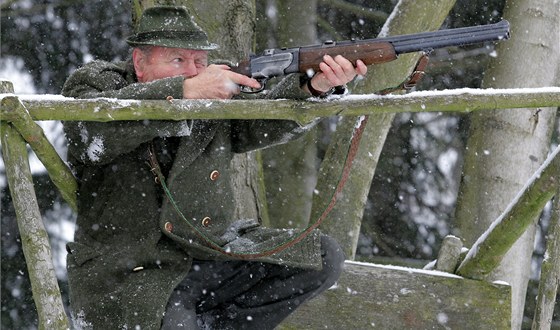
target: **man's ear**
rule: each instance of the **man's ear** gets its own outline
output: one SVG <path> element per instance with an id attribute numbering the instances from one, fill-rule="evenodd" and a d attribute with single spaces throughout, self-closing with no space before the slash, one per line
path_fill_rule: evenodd
<path id="1" fill-rule="evenodd" d="M 132 54 L 133 63 L 136 74 L 139 81 L 142 81 L 144 74 L 144 67 L 146 59 L 146 55 L 143 51 L 138 48 L 134 48 Z"/>

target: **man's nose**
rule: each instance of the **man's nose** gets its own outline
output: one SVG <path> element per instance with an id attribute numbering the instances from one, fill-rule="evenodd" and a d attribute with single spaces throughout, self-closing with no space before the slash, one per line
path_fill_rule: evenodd
<path id="1" fill-rule="evenodd" d="M 188 78 L 196 76 L 198 72 L 197 68 L 194 62 L 190 61 L 187 62 L 186 61 L 183 69 L 183 76 L 187 77 Z"/>

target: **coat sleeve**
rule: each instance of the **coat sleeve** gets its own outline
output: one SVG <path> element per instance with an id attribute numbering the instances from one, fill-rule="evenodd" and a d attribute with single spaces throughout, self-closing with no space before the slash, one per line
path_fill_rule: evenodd
<path id="1" fill-rule="evenodd" d="M 64 122 L 64 128 L 69 144 L 69 152 L 71 156 L 86 164 L 102 165 L 108 163 L 119 155 L 132 151 L 141 144 L 157 137 L 182 136 L 190 135 L 190 121 L 144 121 L 121 121 L 104 123 L 94 122 Z M 135 78 L 131 76 L 124 66 L 101 61 L 94 61 L 79 69 L 69 77 L 63 88 L 62 94 L 67 97 L 84 98 L 152 99 L 164 99 L 168 96 L 175 98 L 182 98 L 183 77 L 174 77 L 162 79 L 147 83 L 134 83 Z"/>
<path id="2" fill-rule="evenodd" d="M 288 120 L 238 120 L 233 122 L 232 127 L 232 142 L 233 150 L 238 153 L 250 151 L 288 142 L 298 138 L 315 126 L 319 120 L 315 120 L 305 125 L 301 125 L 294 121 Z M 262 96 L 261 98 L 272 99 L 305 99 L 311 97 L 300 88 L 300 74 L 291 74 L 277 84 L 269 93 Z"/>

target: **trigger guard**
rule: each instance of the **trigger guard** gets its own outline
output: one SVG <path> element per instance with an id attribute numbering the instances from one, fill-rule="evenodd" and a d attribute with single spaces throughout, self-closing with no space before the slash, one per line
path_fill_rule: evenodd
<path id="1" fill-rule="evenodd" d="M 268 78 L 263 78 L 261 79 L 255 79 L 260 83 L 261 87 L 258 89 L 256 89 L 242 85 L 240 86 L 240 90 L 242 93 L 249 94 L 255 94 L 261 92 L 265 89 Z"/>

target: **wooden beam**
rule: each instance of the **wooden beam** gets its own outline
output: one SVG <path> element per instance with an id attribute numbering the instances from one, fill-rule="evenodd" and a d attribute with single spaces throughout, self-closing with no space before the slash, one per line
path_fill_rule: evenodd
<path id="1" fill-rule="evenodd" d="M 546 159 L 544 163 L 535 173 L 525 187 L 510 204 L 504 212 L 487 230 L 475 243 L 457 270 L 457 274 L 471 279 L 484 279 L 500 262 L 505 254 L 524 232 L 529 224 L 541 213 L 545 205 L 555 194 L 560 184 L 557 170 L 560 166 L 560 146 L 558 146 L 552 154 Z"/>
<path id="2" fill-rule="evenodd" d="M 30 170 L 25 141 L 10 124 L 0 122 L 2 142 L 2 149 L 10 191 L 16 214 L 23 249 L 31 283 L 32 291 L 39 318 L 39 329 L 68 329 L 68 321 L 65 313 L 52 259 L 52 255 L 47 232 L 44 227 L 37 202 Z"/>
<path id="3" fill-rule="evenodd" d="M 46 137 L 42 128 L 34 122 L 27 110 L 23 105 L 18 98 L 7 98 L 5 103 L 10 103 L 9 107 L 11 123 L 30 146 L 45 167 L 50 178 L 61 193 L 61 195 L 72 209 L 77 212 L 77 182 L 71 171 L 52 145 Z"/>
<path id="4" fill-rule="evenodd" d="M 463 246 L 461 239 L 451 235 L 449 235 L 444 238 L 438 256 L 437 261 L 435 266 L 436 270 L 450 273 L 454 273 L 458 265 Z"/>
<path id="5" fill-rule="evenodd" d="M 54 268 L 48 235 L 43 224 L 33 184 L 29 163 L 26 144 L 24 140 L 15 128 L 10 124 L 0 121 L 0 135 L 2 151 L 10 192 L 15 210 L 23 250 L 31 283 L 33 297 L 37 310 L 40 330 L 49 329 L 69 329 L 69 323 L 64 308 Z M 11 83 L 6 81 L 0 81 L 0 92 L 13 92 L 13 87 Z"/>
<path id="6" fill-rule="evenodd" d="M 289 100 L 175 100 L 169 101 L 157 100 L 78 99 L 66 98 L 56 95 L 46 95 L 41 97 L 7 94 L 0 94 L 0 112 L 2 120 L 10 122 L 19 118 L 14 110 L 18 105 L 14 98 L 18 98 L 34 120 L 98 121 L 105 122 L 117 120 L 145 120 L 224 119 L 288 119 L 304 122 L 308 122 L 319 117 L 329 117 L 334 115 L 347 116 L 356 116 L 381 113 L 424 112 L 445 112 L 466 113 L 476 111 L 511 108 L 556 107 L 560 106 L 560 87 L 513 89 L 465 89 L 442 91 L 414 92 L 404 95 L 352 95 L 327 99 Z"/>
<path id="7" fill-rule="evenodd" d="M 555 305 L 558 300 L 558 287 L 560 284 L 560 184 L 556 191 L 556 195 L 553 207 L 553 210 L 548 229 L 545 257 L 542 263 L 538 294 L 537 299 L 537 303 L 533 320 L 532 330 L 544 330 L 551 329 Z M 560 165 L 556 171 L 556 177 L 560 177 Z"/>

